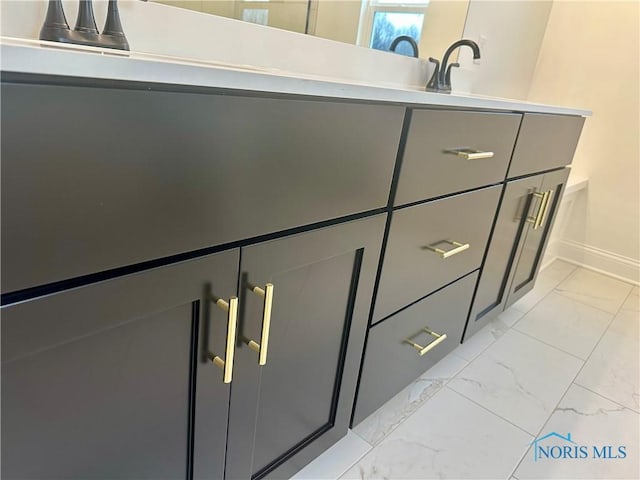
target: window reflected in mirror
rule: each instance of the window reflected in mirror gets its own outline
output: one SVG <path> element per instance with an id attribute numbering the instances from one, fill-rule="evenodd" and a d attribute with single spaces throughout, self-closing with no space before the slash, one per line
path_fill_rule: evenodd
<path id="1" fill-rule="evenodd" d="M 421 59 L 431 56 L 440 58 L 448 45 L 461 38 L 464 28 L 469 0 L 248 0 L 152 0 L 160 3 L 296 32 L 309 34 L 328 39 L 372 48 L 387 52 L 394 39 L 403 34 L 413 38 L 418 45 Z M 395 53 L 406 55 L 414 54 L 409 42 L 400 42 Z"/>

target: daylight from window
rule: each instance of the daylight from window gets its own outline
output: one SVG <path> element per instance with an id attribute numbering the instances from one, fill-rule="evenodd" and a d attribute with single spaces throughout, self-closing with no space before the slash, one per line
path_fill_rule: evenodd
<path id="1" fill-rule="evenodd" d="M 419 44 L 424 18 L 424 13 L 392 12 L 378 11 L 374 13 L 370 47 L 379 50 L 388 50 L 393 40 L 399 36 L 404 35 L 410 36 Z M 395 50 L 399 53 L 411 55 L 412 51 L 407 42 L 401 42 Z"/>
<path id="2" fill-rule="evenodd" d="M 242 12 L 242 20 L 245 21 L 261 25 L 268 25 L 268 19 L 269 13 L 268 9 L 253 9 L 245 8 Z"/>

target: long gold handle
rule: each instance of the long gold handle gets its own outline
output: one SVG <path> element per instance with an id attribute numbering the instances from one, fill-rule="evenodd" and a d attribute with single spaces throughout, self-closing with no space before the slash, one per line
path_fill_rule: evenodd
<path id="1" fill-rule="evenodd" d="M 439 254 L 441 258 L 445 259 L 462 252 L 470 248 L 470 244 L 463 244 L 455 241 L 447 240 L 443 240 L 445 241 L 435 243 L 437 244 L 427 245 L 425 248 Z M 444 250 L 434 246 L 439 243 L 447 243 L 456 247 L 450 250 Z"/>
<path id="2" fill-rule="evenodd" d="M 272 283 L 266 283 L 264 289 L 256 286 L 250 286 L 250 290 L 255 294 L 263 298 L 263 319 L 260 343 L 258 343 L 253 340 L 249 340 L 247 344 L 250 348 L 258 353 L 258 365 L 262 366 L 266 365 L 269 339 L 274 287 Z"/>
<path id="3" fill-rule="evenodd" d="M 466 148 L 460 148 L 456 149 L 451 149 L 445 150 L 445 153 L 451 153 L 463 158 L 467 160 L 474 160 L 485 159 L 494 157 L 494 152 L 488 151 L 484 151 Z"/>
<path id="4" fill-rule="evenodd" d="M 211 354 L 208 356 L 215 365 L 223 369 L 223 382 L 227 384 L 231 383 L 232 379 L 235 348 L 235 344 L 237 325 L 238 301 L 238 297 L 231 297 L 228 303 L 222 299 L 215 300 L 215 304 L 220 308 L 228 313 L 227 324 L 227 336 L 226 341 L 225 356 L 224 360 L 218 356 Z"/>
<path id="5" fill-rule="evenodd" d="M 436 339 L 430 343 L 426 346 L 422 346 L 416 343 L 409 339 L 406 339 L 405 342 L 409 344 L 415 348 L 420 356 L 424 355 L 431 350 L 441 343 L 447 338 L 447 334 L 438 334 L 432 331 L 427 327 L 421 329 Z"/>
<path id="6" fill-rule="evenodd" d="M 534 198 L 540 199 L 540 203 L 538 207 L 538 210 L 535 216 L 531 216 L 527 218 L 527 222 L 533 224 L 533 229 L 536 230 L 541 226 L 544 220 L 544 216 L 547 210 L 547 206 L 549 202 L 549 197 L 552 191 L 552 190 L 544 192 L 535 192 L 532 194 Z"/>
<path id="7" fill-rule="evenodd" d="M 543 210 L 542 217 L 540 224 L 541 225 L 545 223 L 547 219 L 547 217 L 551 203 L 551 202 L 554 192 L 552 189 L 545 193 L 547 193 L 547 197 L 545 205 Z"/>

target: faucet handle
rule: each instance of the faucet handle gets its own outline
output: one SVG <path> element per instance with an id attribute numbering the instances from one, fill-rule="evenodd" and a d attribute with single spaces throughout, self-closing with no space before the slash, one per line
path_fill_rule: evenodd
<path id="1" fill-rule="evenodd" d="M 436 64 L 435 65 L 433 73 L 428 83 L 427 82 L 426 90 L 435 92 L 440 90 L 439 89 L 440 63 L 439 60 L 432 57 L 428 57 L 429 62 Z"/>
<path id="2" fill-rule="evenodd" d="M 451 89 L 451 73 L 452 67 L 460 67 L 460 63 L 451 63 L 448 67 L 445 74 L 445 83 L 444 87 L 450 91 Z"/>

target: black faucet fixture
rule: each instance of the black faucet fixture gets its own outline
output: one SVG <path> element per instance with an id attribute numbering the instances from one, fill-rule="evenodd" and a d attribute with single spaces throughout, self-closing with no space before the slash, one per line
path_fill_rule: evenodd
<path id="1" fill-rule="evenodd" d="M 481 58 L 479 47 L 476 42 L 467 39 L 463 39 L 453 43 L 446 51 L 443 57 L 442 64 L 437 59 L 430 57 L 429 61 L 435 64 L 435 68 L 431 78 L 426 86 L 426 90 L 431 92 L 446 93 L 451 93 L 451 71 L 453 67 L 460 67 L 459 63 L 452 63 L 448 65 L 449 58 L 452 52 L 459 47 L 466 46 L 470 47 L 473 51 L 473 56 L 474 60 Z"/>
<path id="2" fill-rule="evenodd" d="M 408 42 L 411 46 L 413 50 L 413 57 L 418 58 L 419 56 L 418 50 L 418 46 L 415 40 L 411 37 L 407 35 L 402 35 L 395 38 L 390 45 L 389 50 L 395 52 L 398 45 L 399 44 L 404 41 Z"/>
<path id="3" fill-rule="evenodd" d="M 129 46 L 120 21 L 117 0 L 109 0 L 107 15 L 104 28 L 102 34 L 98 31 L 94 17 L 92 0 L 79 0 L 79 8 L 75 27 L 72 31 L 67 22 L 61 0 L 49 0 L 48 8 L 45 20 L 40 32 L 40 40 L 68 43 L 124 50 L 129 50 Z"/>

